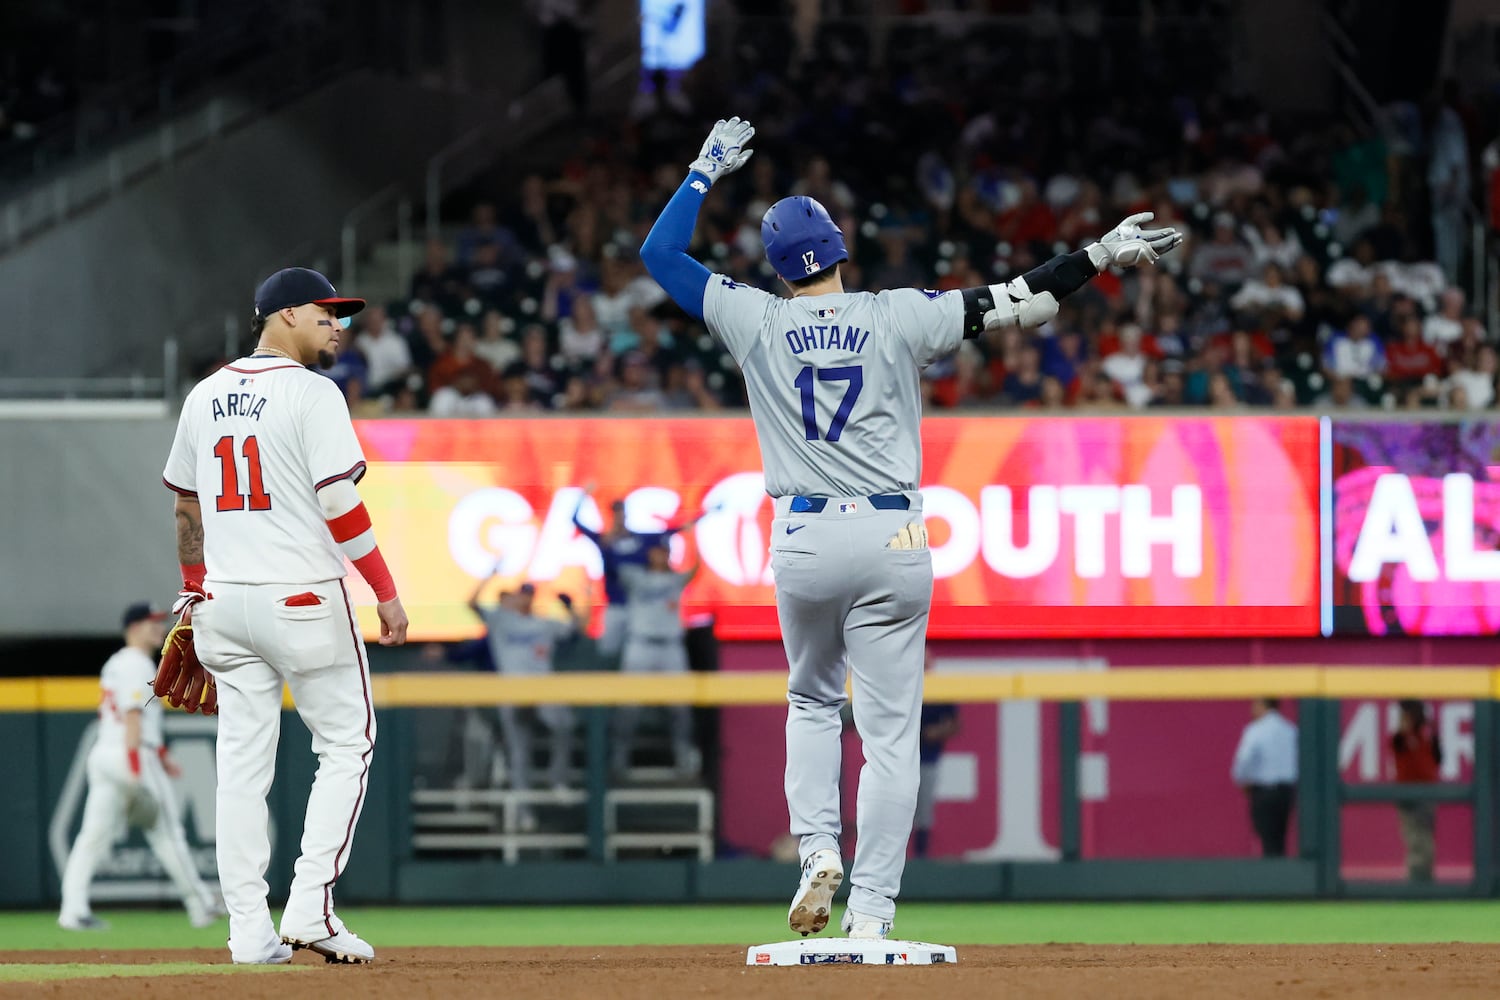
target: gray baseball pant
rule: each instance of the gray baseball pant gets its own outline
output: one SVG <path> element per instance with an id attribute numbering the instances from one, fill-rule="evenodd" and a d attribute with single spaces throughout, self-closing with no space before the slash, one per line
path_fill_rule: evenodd
<path id="1" fill-rule="evenodd" d="M 846 678 L 853 672 L 854 717 L 865 757 L 858 788 L 856 853 L 850 876 L 849 908 L 878 919 L 893 920 L 919 786 L 919 729 L 926 631 L 934 577 L 929 550 L 889 549 L 887 544 L 905 524 L 922 521 L 920 494 L 910 494 L 910 510 L 875 510 L 866 497 L 831 498 L 822 513 L 789 513 L 790 497 L 777 499 L 771 546 L 779 620 L 789 664 L 786 790 L 792 834 L 800 838 L 801 860 L 824 848 L 839 849 L 840 823 L 841 724 Z"/>

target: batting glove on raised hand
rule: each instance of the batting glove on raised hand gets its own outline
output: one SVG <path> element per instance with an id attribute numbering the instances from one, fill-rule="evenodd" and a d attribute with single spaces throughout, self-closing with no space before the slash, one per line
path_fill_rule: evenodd
<path id="1" fill-rule="evenodd" d="M 713 127 L 703 145 L 697 158 L 690 164 L 690 170 L 706 175 L 710 184 L 745 165 L 753 154 L 746 146 L 755 133 L 755 128 L 748 122 L 734 117 L 726 121 L 720 119 Z"/>
<path id="2" fill-rule="evenodd" d="M 1162 255 L 1177 247 L 1182 241 L 1182 234 L 1173 228 L 1142 230 L 1139 225 L 1154 218 L 1154 213 L 1144 212 L 1129 216 L 1097 242 L 1085 248 L 1097 271 L 1102 272 L 1111 264 L 1124 268 L 1131 268 L 1143 263 L 1153 263 Z"/>

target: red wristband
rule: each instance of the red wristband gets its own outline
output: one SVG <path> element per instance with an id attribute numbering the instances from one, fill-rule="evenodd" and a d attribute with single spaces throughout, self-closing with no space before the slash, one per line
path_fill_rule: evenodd
<path id="1" fill-rule="evenodd" d="M 140 758 L 140 754 L 138 748 L 127 748 L 127 762 L 130 773 L 134 776 L 139 777 L 141 771 Z"/>
<path id="2" fill-rule="evenodd" d="M 205 563 L 194 564 L 180 564 L 183 582 L 193 584 L 201 588 L 205 579 L 206 573 Z"/>
<path id="3" fill-rule="evenodd" d="M 378 602 L 382 603 L 395 599 L 397 595 L 396 588 L 390 572 L 377 546 L 364 556 L 353 560 L 353 564 L 373 590 Z"/>
<path id="4" fill-rule="evenodd" d="M 159 760 L 165 761 L 168 755 L 168 747 L 164 744 L 157 748 L 157 755 Z"/>

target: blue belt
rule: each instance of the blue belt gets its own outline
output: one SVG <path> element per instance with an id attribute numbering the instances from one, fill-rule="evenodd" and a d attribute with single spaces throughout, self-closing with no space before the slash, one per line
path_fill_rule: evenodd
<path id="1" fill-rule="evenodd" d="M 867 497 L 873 508 L 884 510 L 910 510 L 910 500 L 905 494 L 875 494 Z M 823 513 L 830 498 L 818 497 L 808 497 L 798 495 L 791 498 L 789 513 Z"/>

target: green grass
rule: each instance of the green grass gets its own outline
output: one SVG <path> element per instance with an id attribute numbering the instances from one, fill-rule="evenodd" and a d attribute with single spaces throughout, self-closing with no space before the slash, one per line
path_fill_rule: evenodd
<path id="1" fill-rule="evenodd" d="M 1356 901 L 1308 902 L 906 904 L 899 909 L 897 932 L 900 936 L 956 944 L 1114 943 L 1167 944 L 1212 943 L 1337 943 L 1500 942 L 1500 900 Z M 783 910 L 772 904 L 720 906 L 350 908 L 340 912 L 352 928 L 378 948 L 423 946 L 670 945 L 749 945 L 787 938 Z M 113 926 L 108 931 L 83 933 L 59 930 L 54 914 L 39 912 L 0 913 L 0 949 L 111 949 L 224 947 L 226 925 L 191 931 L 180 911 L 105 911 Z"/>
<path id="2" fill-rule="evenodd" d="M 271 966 L 265 965 L 245 966 L 223 965 L 209 965 L 187 962 L 147 964 L 32 963 L 28 964 L 0 964 L 0 982 L 36 982 L 69 979 L 121 977 L 152 977 L 173 975 L 276 972 L 299 971 L 299 967 L 290 965 Z"/>

